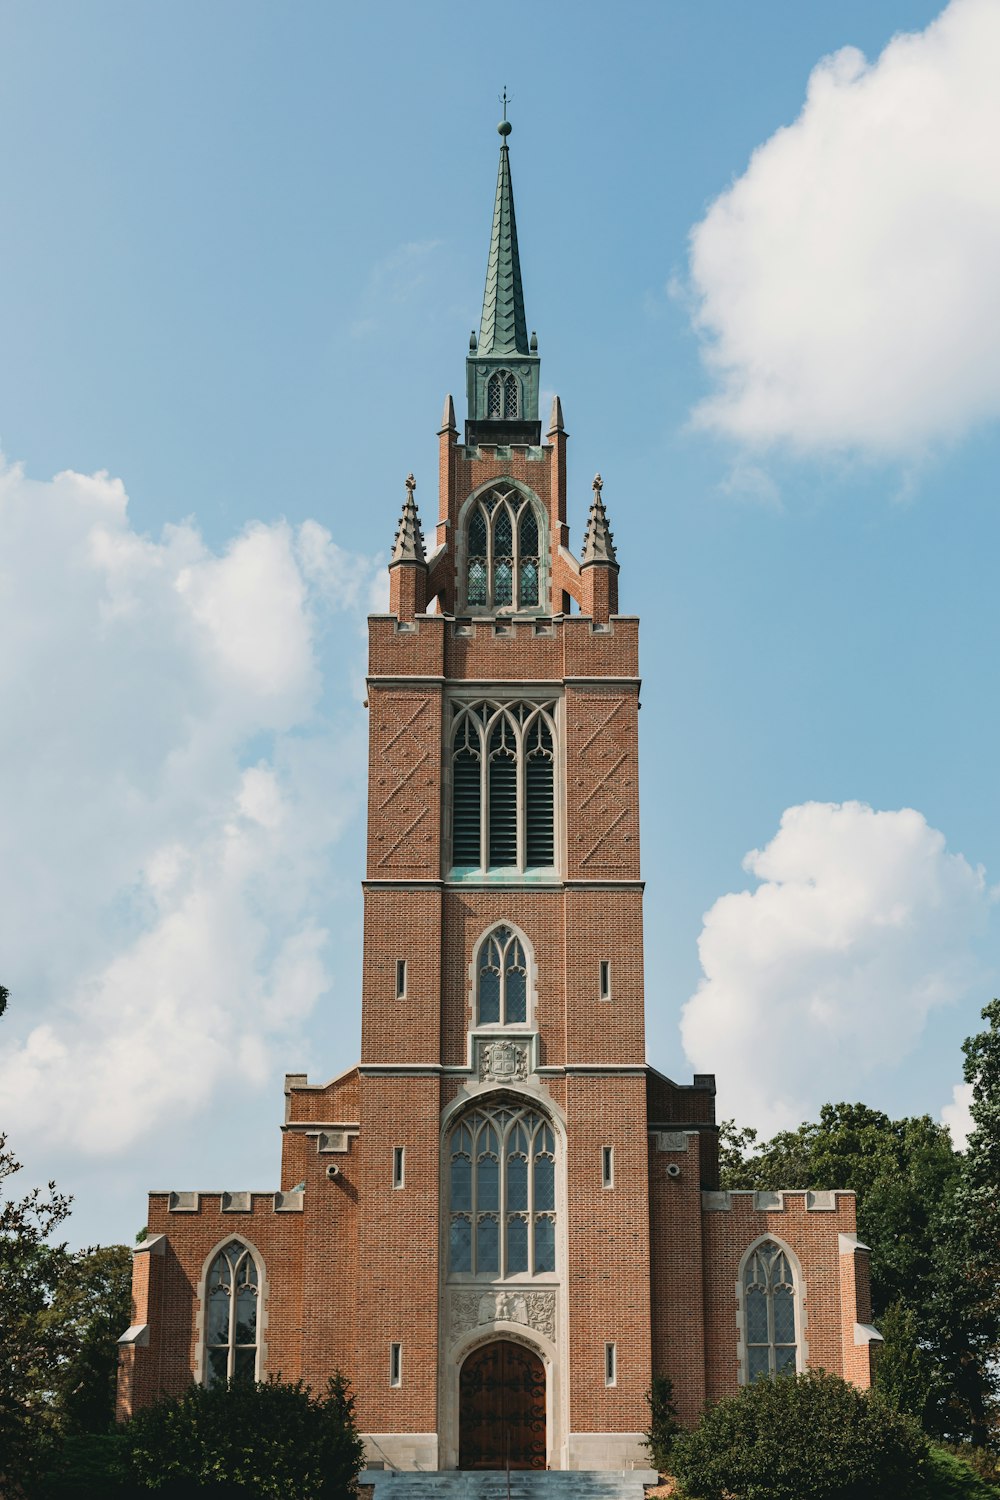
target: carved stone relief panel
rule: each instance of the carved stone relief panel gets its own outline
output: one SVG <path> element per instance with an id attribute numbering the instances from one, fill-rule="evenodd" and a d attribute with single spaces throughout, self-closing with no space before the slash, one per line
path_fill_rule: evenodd
<path id="1" fill-rule="evenodd" d="M 533 1329 L 551 1341 L 555 1339 L 556 1321 L 555 1291 L 549 1290 L 512 1289 L 496 1291 L 459 1290 L 450 1292 L 449 1321 L 449 1338 L 452 1343 L 474 1328 L 497 1322 L 515 1323 Z"/>
<path id="2" fill-rule="evenodd" d="M 526 1080 L 529 1069 L 528 1046 L 505 1039 L 479 1044 L 479 1081 L 513 1082 Z"/>

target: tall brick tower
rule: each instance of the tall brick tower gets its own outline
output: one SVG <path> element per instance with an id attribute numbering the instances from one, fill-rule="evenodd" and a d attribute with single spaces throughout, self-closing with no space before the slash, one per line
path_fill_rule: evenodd
<path id="1" fill-rule="evenodd" d="M 867 1252 L 854 1233 L 854 1195 L 837 1191 L 719 1192 L 713 1077 L 677 1085 L 645 1063 L 637 763 L 638 621 L 618 612 L 618 563 L 597 475 L 580 557 L 568 548 L 566 434 L 558 397 L 542 442 L 537 339 L 525 321 L 505 118 L 480 334 L 470 339 L 464 442 L 448 396 L 439 435 L 439 516 L 434 549 L 426 548 L 410 475 L 390 563 L 390 613 L 370 619 L 368 828 L 360 1063 L 325 1084 L 286 1074 L 280 1191 L 153 1191 L 146 1240 L 136 1249 L 132 1324 L 120 1340 L 119 1409 L 123 1416 L 188 1384 L 284 1376 L 322 1389 L 336 1368 L 351 1377 L 371 1465 L 391 1469 L 642 1468 L 651 1374 L 669 1374 L 684 1421 L 746 1381 L 817 1365 L 868 1386 L 878 1334 L 869 1325 Z"/>
<path id="2" fill-rule="evenodd" d="M 541 442 L 538 340 L 525 321 L 507 137 L 504 120 L 482 321 L 467 358 L 468 417 L 461 443 L 450 396 L 439 434 L 439 516 L 434 551 L 424 550 L 411 475 L 390 565 L 390 616 L 371 619 L 369 816 L 359 1143 L 366 1181 L 386 1176 L 402 1151 L 404 1185 L 394 1193 L 363 1195 L 358 1250 L 373 1292 L 360 1310 L 358 1381 L 364 1425 L 398 1453 L 398 1433 L 422 1434 L 434 1466 L 503 1466 L 476 1411 L 477 1389 L 543 1374 L 546 1417 L 534 1440 L 551 1466 L 620 1467 L 637 1458 L 650 1376 L 650 1288 L 637 745 L 637 620 L 618 614 L 618 565 L 597 476 L 581 561 L 568 550 L 566 434 L 558 397 Z M 394 1344 L 402 1344 L 402 1382 L 388 1386 L 383 1369 Z M 490 1346 L 479 1374 L 462 1369 L 483 1342 Z"/>

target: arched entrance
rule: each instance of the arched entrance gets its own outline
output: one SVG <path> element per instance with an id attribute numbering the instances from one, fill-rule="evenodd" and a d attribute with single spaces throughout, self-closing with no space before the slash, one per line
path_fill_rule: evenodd
<path id="1" fill-rule="evenodd" d="M 497 1340 L 471 1351 L 460 1371 L 460 1420 L 459 1469 L 467 1469 L 539 1469 L 546 1467 L 546 1375 L 542 1360 L 528 1348 L 509 1340 Z"/>

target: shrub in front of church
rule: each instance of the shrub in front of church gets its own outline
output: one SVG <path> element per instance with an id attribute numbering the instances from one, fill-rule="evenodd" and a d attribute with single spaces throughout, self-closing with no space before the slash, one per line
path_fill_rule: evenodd
<path id="1" fill-rule="evenodd" d="M 651 1388 L 645 1395 L 650 1409 L 650 1426 L 645 1435 L 645 1445 L 649 1451 L 652 1464 L 661 1473 L 668 1472 L 675 1439 L 682 1430 L 673 1398 L 673 1382 L 668 1376 L 658 1375 L 653 1377 Z"/>
<path id="2" fill-rule="evenodd" d="M 326 1394 L 316 1397 L 306 1385 L 273 1379 L 265 1383 L 191 1386 L 181 1397 L 159 1403 L 140 1412 L 127 1427 L 130 1477 L 138 1487 L 176 1494 L 232 1492 L 264 1497 L 300 1496 L 302 1500 L 344 1500 L 355 1493 L 355 1481 L 363 1461 L 363 1448 L 354 1420 L 354 1399 L 340 1374 L 330 1381 Z"/>
<path id="3" fill-rule="evenodd" d="M 820 1372 L 758 1380 L 708 1410 L 696 1429 L 674 1441 L 671 1467 L 689 1500 L 880 1500 L 924 1494 L 929 1471 L 928 1445 L 916 1422 L 872 1394 L 865 1393 L 840 1378 Z"/>

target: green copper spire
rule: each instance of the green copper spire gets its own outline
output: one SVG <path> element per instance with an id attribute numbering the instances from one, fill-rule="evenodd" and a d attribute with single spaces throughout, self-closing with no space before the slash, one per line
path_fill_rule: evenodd
<path id="1" fill-rule="evenodd" d="M 540 444 L 538 411 L 539 367 L 537 336 L 526 325 L 508 145 L 512 127 L 506 117 L 507 97 L 504 93 L 504 117 L 498 127 L 501 145 L 482 317 L 478 341 L 473 331 L 467 361 L 468 412 L 466 443 Z"/>
<path id="2" fill-rule="evenodd" d="M 529 349 L 525 315 L 507 137 L 513 129 L 505 117 L 497 128 L 502 138 L 492 230 L 478 348 L 480 355 L 529 354 Z"/>

